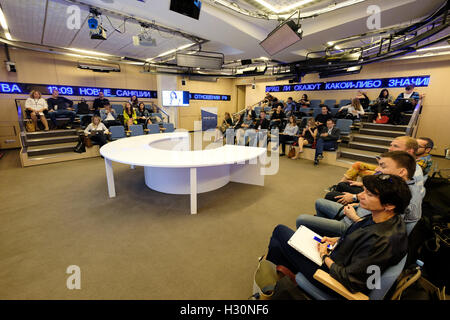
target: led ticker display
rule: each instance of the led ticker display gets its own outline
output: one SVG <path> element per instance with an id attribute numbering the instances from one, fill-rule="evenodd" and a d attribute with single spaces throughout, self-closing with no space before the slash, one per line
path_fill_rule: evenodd
<path id="1" fill-rule="evenodd" d="M 288 85 L 266 86 L 266 92 L 280 92 L 303 91 L 313 91 L 336 90 L 365 89 L 397 88 L 404 87 L 411 84 L 417 87 L 425 87 L 429 85 L 430 79 L 430 75 L 425 76 L 401 77 L 392 78 L 370 79 L 339 81 L 314 83 L 296 84 Z"/>
<path id="2" fill-rule="evenodd" d="M 208 94 L 198 93 L 190 93 L 190 100 L 206 100 L 225 101 L 230 101 L 232 96 L 228 95 Z"/>
<path id="3" fill-rule="evenodd" d="M 22 83 L 0 82 L 0 94 L 28 94 L 33 90 L 38 90 L 44 95 L 52 95 L 53 90 L 57 89 L 61 95 L 76 96 L 90 96 L 94 97 L 98 96 L 101 91 L 105 97 L 130 97 L 135 95 L 139 98 L 157 98 L 157 91 L 130 89 L 108 88 L 92 87 L 70 86 L 54 85 L 36 84 Z"/>

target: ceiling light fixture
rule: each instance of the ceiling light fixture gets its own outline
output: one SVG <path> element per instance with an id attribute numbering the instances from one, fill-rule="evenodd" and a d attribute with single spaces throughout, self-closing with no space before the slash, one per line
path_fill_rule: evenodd
<path id="1" fill-rule="evenodd" d="M 8 40 L 13 40 L 9 31 L 8 26 L 6 19 L 6 18 L 1 7 L 0 8 L 0 24 L 4 30 L 5 36 Z"/>
<path id="2" fill-rule="evenodd" d="M 184 45 L 177 48 L 176 49 L 172 49 L 163 53 L 160 54 L 155 57 L 146 59 L 147 62 L 150 62 L 155 59 L 158 58 L 166 56 L 176 52 L 179 51 L 186 49 L 194 45 L 196 45 L 196 43 L 191 43 Z"/>
<path id="3" fill-rule="evenodd" d="M 285 12 L 288 12 L 299 7 L 314 1 L 316 0 L 303 0 L 295 3 L 286 7 L 279 9 L 276 8 L 271 5 L 265 1 L 263 0 L 254 0 L 266 8 L 277 14 Z"/>
<path id="4" fill-rule="evenodd" d="M 104 53 L 93 51 L 81 49 L 73 48 L 65 48 L 68 50 L 76 52 L 90 55 L 107 56 L 112 56 L 112 55 Z"/>

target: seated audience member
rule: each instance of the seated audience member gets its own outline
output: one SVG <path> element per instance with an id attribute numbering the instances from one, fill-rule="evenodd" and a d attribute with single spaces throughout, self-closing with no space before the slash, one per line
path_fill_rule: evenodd
<path id="1" fill-rule="evenodd" d="M 424 177 L 428 175 L 432 167 L 432 163 L 433 163 L 430 153 L 434 146 L 434 143 L 432 139 L 425 137 L 421 137 L 417 139 L 418 147 L 418 149 L 416 153 L 417 160 L 417 164 L 421 167 L 423 174 Z"/>
<path id="2" fill-rule="evenodd" d="M 110 126 L 121 125 L 123 124 L 117 119 L 117 116 L 115 110 L 110 107 L 112 106 L 108 103 L 103 106 L 105 107 L 104 112 L 101 113 L 101 119 L 102 121 L 108 129 Z"/>
<path id="3" fill-rule="evenodd" d="M 329 192 L 325 197 L 326 199 L 339 202 L 343 204 L 352 203 L 353 195 L 361 192 L 360 183 L 352 180 L 357 180 L 357 176 L 374 175 L 377 165 L 360 162 L 356 162 L 352 166 L 344 175 L 344 177 L 336 187 L 334 191 Z M 407 136 L 402 136 L 396 138 L 392 141 L 388 150 L 389 152 L 396 151 L 404 151 L 415 157 L 418 149 L 418 144 L 415 138 Z M 414 178 L 417 184 L 421 188 L 421 192 L 423 196 L 425 195 L 424 180 L 421 168 L 416 163 L 416 169 L 414 174 Z"/>
<path id="4" fill-rule="evenodd" d="M 250 105 L 246 107 L 245 112 L 245 116 L 246 118 L 249 113 L 250 113 L 252 119 L 255 120 L 256 118 L 256 112 L 254 111 L 252 106 Z"/>
<path id="5" fill-rule="evenodd" d="M 151 111 L 150 117 L 151 123 L 156 124 L 160 124 L 163 122 L 163 118 L 159 115 L 161 115 L 160 111 L 156 105 L 152 102 Z"/>
<path id="6" fill-rule="evenodd" d="M 368 279 L 372 274 L 367 272 L 369 266 L 377 265 L 382 273 L 389 267 L 398 264 L 407 253 L 407 235 L 404 221 L 400 216 L 404 211 L 411 198 L 410 192 L 405 182 L 397 176 L 382 175 L 363 177 L 364 191 L 361 195 L 361 206 L 368 211 L 369 215 L 347 228 L 340 238 L 331 238 L 331 234 L 322 233 L 322 243 L 318 243 L 318 250 L 323 262 L 321 267 L 288 244 L 289 240 L 295 232 L 284 225 L 278 225 L 273 231 L 268 248 L 266 259 L 277 265 L 281 265 L 286 267 L 295 274 L 300 272 L 315 286 L 334 297 L 339 298 L 339 294 L 325 286 L 313 278 L 314 273 L 319 269 L 326 271 L 335 279 L 352 292 L 361 292 L 368 295 L 369 289 L 367 285 Z M 331 250 L 327 248 L 329 244 L 336 246 Z"/>
<path id="7" fill-rule="evenodd" d="M 360 100 L 356 98 L 353 98 L 351 104 L 341 107 L 338 112 L 340 112 L 344 110 L 347 110 L 347 114 L 346 114 L 345 118 L 353 120 L 360 119 L 360 115 L 364 115 L 364 110 L 360 103 Z"/>
<path id="8" fill-rule="evenodd" d="M 405 91 L 399 94 L 394 103 L 396 105 L 391 108 L 391 113 L 390 122 L 396 125 L 401 124 L 402 120 L 401 113 L 404 112 L 412 112 L 416 105 L 419 100 L 425 96 L 418 93 L 414 91 L 414 85 L 409 85 L 405 87 Z"/>
<path id="9" fill-rule="evenodd" d="M 93 122 L 89 124 L 84 131 L 84 134 L 90 138 L 93 143 L 98 144 L 101 148 L 104 144 L 108 143 L 107 142 L 106 134 L 109 134 L 109 131 L 107 127 L 99 120 L 101 120 L 99 116 L 93 116 L 92 121 Z"/>
<path id="10" fill-rule="evenodd" d="M 281 151 L 280 156 L 284 156 L 285 154 L 285 148 L 287 143 L 291 143 L 295 142 L 298 138 L 298 134 L 299 128 L 296 122 L 296 118 L 292 115 L 288 118 L 288 122 L 284 129 L 282 133 L 279 134 L 279 142 L 282 146 L 282 150 Z M 276 150 L 277 146 L 275 146 L 272 150 Z"/>
<path id="11" fill-rule="evenodd" d="M 221 126 L 217 126 L 216 128 L 215 135 L 215 140 L 216 142 L 221 140 L 222 138 L 223 140 L 223 135 L 226 135 L 226 130 L 233 127 L 233 122 L 230 113 L 226 112 L 225 111 L 224 119 L 222 122 Z"/>
<path id="12" fill-rule="evenodd" d="M 25 106 L 25 110 L 27 117 L 31 118 L 34 124 L 36 132 L 40 130 L 39 129 L 37 121 L 38 117 L 39 117 L 41 121 L 44 126 L 44 130 L 47 131 L 49 130 L 48 123 L 45 115 L 48 111 L 48 106 L 46 100 L 42 98 L 41 93 L 36 90 L 31 90 L 30 97 L 26 99 Z"/>
<path id="13" fill-rule="evenodd" d="M 139 124 L 141 124 L 145 127 L 143 128 L 147 128 L 147 123 L 151 123 L 151 121 L 149 121 L 150 114 L 146 108 L 145 109 L 145 104 L 142 102 L 140 102 L 136 110 L 137 122 Z"/>
<path id="14" fill-rule="evenodd" d="M 318 129 L 313 118 L 309 118 L 306 126 L 303 130 L 300 137 L 298 139 L 298 146 L 299 148 L 297 153 L 291 159 L 295 160 L 299 158 L 300 153 L 304 152 L 303 151 L 303 147 L 308 144 L 312 145 L 316 139 L 318 131 Z"/>
<path id="15" fill-rule="evenodd" d="M 278 105 L 278 106 L 274 112 L 272 113 L 270 123 L 270 128 L 272 129 L 276 128 L 281 131 L 283 127 L 283 122 L 286 117 L 285 113 L 282 110 L 282 105 Z"/>
<path id="16" fill-rule="evenodd" d="M 308 99 L 308 98 L 307 94 L 303 94 L 301 99 L 300 100 L 297 104 L 297 106 L 295 110 L 295 116 L 296 114 L 297 118 L 301 118 L 307 116 L 310 112 L 308 108 L 310 107 L 310 102 Z"/>
<path id="17" fill-rule="evenodd" d="M 128 102 L 130 103 L 132 107 L 136 109 L 138 108 L 140 104 L 138 99 L 136 95 L 133 95 Z"/>
<path id="18" fill-rule="evenodd" d="M 299 102 L 300 105 L 303 106 L 308 107 L 310 106 L 310 102 L 308 98 L 307 94 L 303 94 Z"/>
<path id="19" fill-rule="evenodd" d="M 245 133 L 246 130 L 249 129 L 254 129 L 254 121 L 251 115 L 251 113 L 248 113 L 240 126 L 240 127 L 241 128 L 237 129 L 236 134 L 237 143 L 240 144 L 242 143 Z"/>
<path id="20" fill-rule="evenodd" d="M 370 100 L 367 95 L 366 92 L 359 90 L 357 93 L 356 97 L 360 102 L 360 103 L 364 110 L 367 110 L 369 106 L 370 102 Z"/>
<path id="21" fill-rule="evenodd" d="M 320 105 L 321 109 L 321 113 L 319 114 L 315 117 L 316 125 L 318 126 L 319 132 L 325 127 L 326 127 L 326 124 L 329 119 L 332 119 L 332 116 L 327 106 L 323 104 Z"/>
<path id="22" fill-rule="evenodd" d="M 362 177 L 366 175 L 373 175 L 374 171 L 377 166 L 376 164 L 371 164 L 357 161 L 353 164 L 346 172 L 341 180 L 343 182 L 355 181 L 358 177 Z M 400 136 L 391 141 L 388 151 L 404 151 L 409 153 L 414 156 L 417 151 L 418 147 L 418 143 L 414 138 L 407 136 Z"/>
<path id="23" fill-rule="evenodd" d="M 224 116 L 224 120 L 223 120 L 221 125 L 220 127 L 220 131 L 225 134 L 226 130 L 229 128 L 233 127 L 233 121 L 231 116 L 229 112 L 225 112 Z"/>
<path id="24" fill-rule="evenodd" d="M 393 99 L 392 95 L 390 95 L 388 90 L 386 89 L 382 89 L 379 95 L 375 101 L 372 109 L 375 114 L 377 119 L 381 119 L 382 114 L 385 110 L 387 108 L 391 105 L 393 104 Z M 373 123 L 377 120 L 373 119 Z"/>
<path id="25" fill-rule="evenodd" d="M 49 115 L 51 119 L 53 125 L 56 129 L 57 125 L 56 118 L 59 117 L 66 117 L 66 116 L 70 118 L 69 123 L 66 128 L 71 129 L 76 115 L 73 107 L 73 101 L 59 95 L 59 90 L 54 89 L 51 97 L 47 99 L 47 101 L 49 108 Z"/>
<path id="26" fill-rule="evenodd" d="M 260 115 L 259 119 L 255 124 L 255 128 L 258 130 L 268 130 L 270 126 L 270 122 L 267 118 L 266 120 L 266 113 L 263 109 L 260 113 Z"/>
<path id="27" fill-rule="evenodd" d="M 318 233 L 337 235 L 338 236 L 342 235 L 351 224 L 359 221 L 371 213 L 366 210 L 362 204 L 361 193 L 353 196 L 361 203 L 358 205 L 344 205 L 325 199 L 318 199 L 315 204 L 316 210 L 316 216 L 305 214 L 300 215 L 296 221 L 297 227 L 304 225 Z M 398 176 L 406 182 L 410 191 L 411 198 L 404 212 L 400 212 L 405 222 L 416 222 L 421 218 L 422 212 L 422 197 L 420 187 L 415 183 L 414 176 L 416 168 L 415 160 L 413 156 L 403 151 L 394 151 L 382 154 L 377 169 L 377 173 L 375 175 L 363 177 L 363 182 L 366 177 L 375 177 L 378 175 L 385 175 Z M 360 184 L 364 193 L 364 182 Z M 410 229 L 412 225 L 407 226 Z"/>
<path id="28" fill-rule="evenodd" d="M 124 110 L 123 114 L 124 118 L 124 125 L 128 127 L 131 125 L 136 124 L 137 124 L 137 117 L 135 109 L 133 108 L 129 102 L 126 102 L 124 106 Z"/>
<path id="29" fill-rule="evenodd" d="M 335 127 L 335 122 L 330 118 L 326 123 L 326 127 L 319 131 L 319 135 L 317 140 L 315 156 L 314 161 L 314 165 L 319 165 L 319 160 L 323 158 L 323 151 L 337 150 L 337 142 L 340 137 L 340 129 Z"/>
<path id="30" fill-rule="evenodd" d="M 266 93 L 264 100 L 265 101 L 269 102 L 273 101 L 274 97 L 269 93 Z"/>
<path id="31" fill-rule="evenodd" d="M 100 91 L 99 93 L 99 97 L 94 100 L 93 105 L 93 111 L 94 115 L 100 115 L 100 114 L 99 110 L 104 108 L 105 105 L 110 103 L 108 99 L 104 97 L 104 93 Z"/>
<path id="32" fill-rule="evenodd" d="M 295 111 L 296 107 L 296 103 L 293 101 L 292 97 L 289 97 L 287 100 L 286 106 L 285 106 L 284 110 L 283 110 L 287 117 L 291 116 Z"/>
<path id="33" fill-rule="evenodd" d="M 281 106 L 283 109 L 283 103 L 282 103 L 277 99 L 279 98 L 274 97 L 274 99 L 272 101 L 272 107 L 273 111 L 275 108 L 276 110 L 278 106 Z"/>

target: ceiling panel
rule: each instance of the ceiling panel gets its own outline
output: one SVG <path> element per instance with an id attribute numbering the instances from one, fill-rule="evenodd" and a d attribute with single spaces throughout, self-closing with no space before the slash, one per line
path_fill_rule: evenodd
<path id="1" fill-rule="evenodd" d="M 70 4 L 70 3 L 63 1 L 48 1 L 47 18 L 44 36 L 43 44 L 47 45 L 68 47 L 72 40 L 79 30 L 80 29 L 70 29 L 67 25 L 67 20 L 69 17 L 67 10 Z M 82 24 L 86 19 L 89 14 L 88 10 L 80 10 L 80 23 Z"/>
<path id="2" fill-rule="evenodd" d="M 13 39 L 27 42 L 40 43 L 42 35 L 44 23 L 46 2 L 45 0 L 34 1 L 26 0 L 0 0 L 8 25 L 11 35 Z"/>

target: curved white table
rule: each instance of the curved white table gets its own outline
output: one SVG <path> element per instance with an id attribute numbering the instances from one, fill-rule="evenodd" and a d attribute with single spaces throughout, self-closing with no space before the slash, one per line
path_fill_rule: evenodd
<path id="1" fill-rule="evenodd" d="M 138 166 L 144 166 L 145 182 L 148 187 L 160 192 L 172 194 L 191 194 L 191 214 L 197 213 L 197 194 L 214 190 L 226 185 L 229 181 L 264 186 L 264 176 L 261 172 L 261 165 L 257 158 L 266 153 L 266 148 L 227 145 L 212 149 L 190 151 L 190 140 L 188 132 L 175 132 L 173 133 L 152 134 L 120 139 L 103 146 L 99 151 L 105 160 L 106 173 L 109 197 L 115 197 L 115 190 L 112 161 L 131 165 L 131 167 Z"/>

